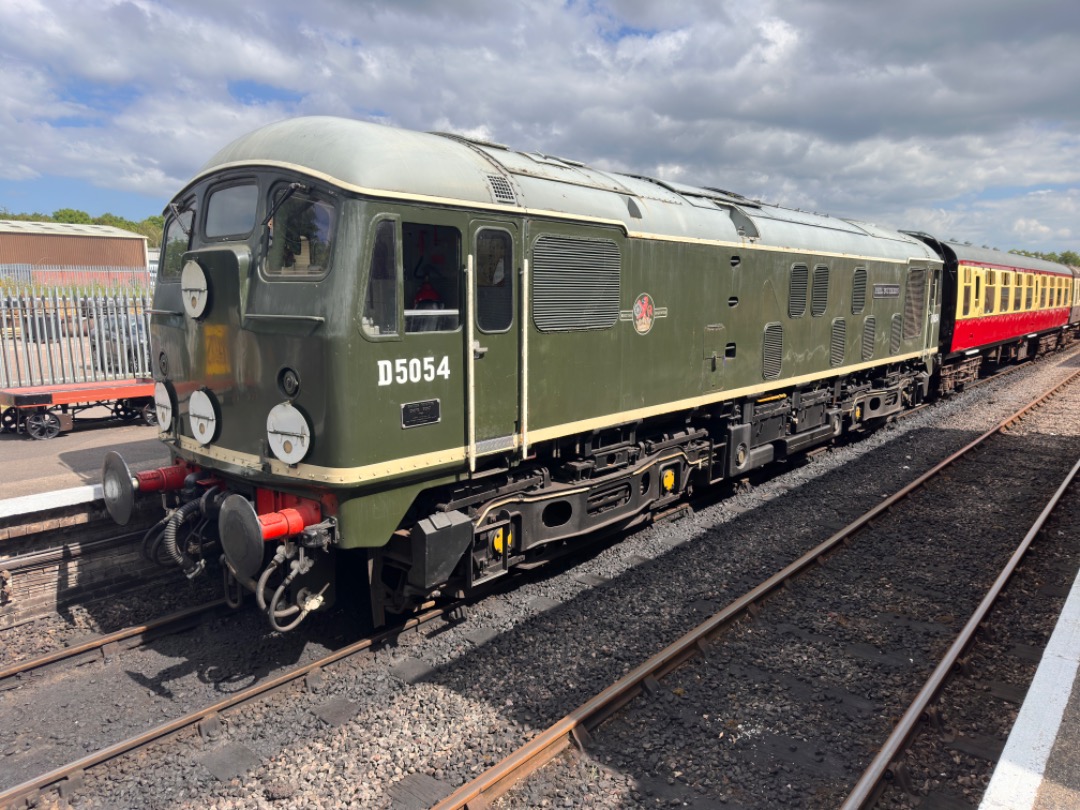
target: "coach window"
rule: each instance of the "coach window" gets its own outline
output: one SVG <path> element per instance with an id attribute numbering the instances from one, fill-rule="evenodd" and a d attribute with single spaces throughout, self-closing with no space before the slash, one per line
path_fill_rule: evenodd
<path id="1" fill-rule="evenodd" d="M 962 283 L 963 289 L 963 298 L 961 315 L 966 316 L 970 314 L 971 307 L 972 285 L 971 268 L 967 267 L 962 267 L 962 273 L 963 279 Z"/>
<path id="2" fill-rule="evenodd" d="M 1011 295 L 1010 289 L 1012 282 L 1012 271 L 1001 271 L 1001 287 L 999 307 L 999 312 L 1003 313 L 1008 312 Z"/>
<path id="3" fill-rule="evenodd" d="M 395 221 L 385 218 L 376 224 L 362 322 L 363 331 L 370 336 L 398 335 L 398 317 L 397 246 Z"/>
<path id="4" fill-rule="evenodd" d="M 1035 280 L 1033 274 L 1025 274 L 1026 282 L 1026 294 L 1025 309 L 1029 311 L 1033 309 L 1034 302 Z"/>
<path id="5" fill-rule="evenodd" d="M 328 196 L 315 191 L 298 190 L 295 186 L 281 185 L 276 188 L 271 198 L 272 218 L 269 224 L 267 259 L 263 267 L 267 276 L 285 278 L 302 278 L 321 277 L 327 272 L 336 224 L 336 215 L 333 201 Z"/>
<path id="6" fill-rule="evenodd" d="M 484 229 L 477 236 L 476 275 L 476 324 L 483 332 L 501 332 L 510 328 L 513 317 L 513 258 L 510 234 L 501 230 Z"/>
<path id="7" fill-rule="evenodd" d="M 995 307 L 997 296 L 997 272 L 989 269 L 986 273 L 986 285 L 984 305 L 984 313 L 992 315 L 995 311 Z"/>
<path id="8" fill-rule="evenodd" d="M 440 332 L 457 330 L 460 322 L 461 236 L 457 228 L 421 223 L 402 223 L 403 254 L 405 333 Z"/>
<path id="9" fill-rule="evenodd" d="M 1039 291 L 1039 308 L 1045 308 L 1047 303 L 1047 277 L 1039 275 L 1038 279 Z"/>
<path id="10" fill-rule="evenodd" d="M 1024 274 L 1017 272 L 1015 275 L 1015 285 L 1014 289 L 1012 310 L 1017 312 L 1022 310 L 1024 283 Z"/>
<path id="11" fill-rule="evenodd" d="M 258 198 L 258 186 L 253 182 L 246 182 L 216 188 L 210 193 L 206 206 L 206 215 L 203 227 L 203 232 L 207 239 L 222 239 L 244 237 L 248 236 L 254 228 Z"/>
<path id="12" fill-rule="evenodd" d="M 171 214 L 165 229 L 159 266 L 159 278 L 163 280 L 180 279 L 183 254 L 190 249 L 191 236 L 194 219 L 194 211 L 190 200 L 184 203 L 170 207 Z"/>

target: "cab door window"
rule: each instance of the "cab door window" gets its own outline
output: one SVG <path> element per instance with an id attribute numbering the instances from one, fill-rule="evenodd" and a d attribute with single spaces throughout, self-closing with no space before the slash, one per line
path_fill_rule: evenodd
<path id="1" fill-rule="evenodd" d="M 476 323 L 482 332 L 501 332 L 510 328 L 513 318 L 513 248 L 510 233 L 500 230 L 486 229 L 480 231 L 477 236 L 476 275 Z"/>

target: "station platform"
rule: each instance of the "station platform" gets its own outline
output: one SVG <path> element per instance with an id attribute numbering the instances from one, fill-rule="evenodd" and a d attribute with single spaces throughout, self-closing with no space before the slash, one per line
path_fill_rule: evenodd
<path id="1" fill-rule="evenodd" d="M 101 469 L 106 451 L 116 450 L 122 454 L 134 472 L 169 465 L 170 459 L 167 447 L 158 440 L 158 428 L 137 423 L 119 425 L 106 422 L 99 424 L 92 424 L 78 431 L 62 434 L 46 442 L 35 441 L 14 433 L 0 433 L 0 457 L 5 461 L 0 466 L 0 516 L 6 517 L 37 512 L 44 508 L 90 502 L 100 498 Z"/>
<path id="2" fill-rule="evenodd" d="M 1080 662 L 1080 575 L 1074 582 L 1025 698 L 1018 716 L 980 805 L 980 810 L 1061 810 L 1080 807 L 1080 680 L 1077 676 Z"/>

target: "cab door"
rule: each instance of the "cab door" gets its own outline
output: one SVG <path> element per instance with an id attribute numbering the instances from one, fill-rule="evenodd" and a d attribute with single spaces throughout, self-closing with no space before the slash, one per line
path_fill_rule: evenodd
<path id="1" fill-rule="evenodd" d="M 519 442 L 522 348 L 521 292 L 520 288 L 522 261 L 520 228 L 514 223 L 479 220 L 471 224 L 469 251 L 466 266 L 468 297 L 466 338 L 468 445 L 470 469 L 475 469 L 476 457 L 515 449 Z"/>

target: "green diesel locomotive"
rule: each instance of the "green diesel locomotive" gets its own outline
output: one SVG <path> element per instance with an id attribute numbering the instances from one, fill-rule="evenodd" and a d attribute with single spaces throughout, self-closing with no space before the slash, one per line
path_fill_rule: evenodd
<path id="1" fill-rule="evenodd" d="M 169 205 L 151 327 L 159 427 L 176 463 L 134 476 L 114 453 L 104 465 L 105 500 L 120 523 L 127 520 L 136 492 L 163 492 L 169 516 L 147 537 L 152 555 L 179 563 L 191 577 L 220 555 L 230 598 L 251 589 L 276 629 L 289 629 L 342 593 L 363 594 L 376 624 L 437 594 L 456 594 L 557 553 L 578 537 L 643 522 L 689 492 L 826 443 L 846 430 L 875 423 L 926 398 L 938 349 L 942 260 L 923 241 L 864 223 L 768 206 L 729 192 L 601 171 L 575 161 L 442 133 L 426 134 L 339 118 L 313 117 L 278 122 L 242 137 L 215 155 Z"/>

